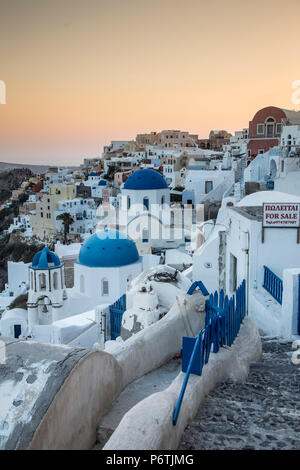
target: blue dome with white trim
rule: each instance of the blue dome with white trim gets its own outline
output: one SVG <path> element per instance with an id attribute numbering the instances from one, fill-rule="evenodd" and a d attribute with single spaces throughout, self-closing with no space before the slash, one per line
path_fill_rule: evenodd
<path id="1" fill-rule="evenodd" d="M 124 185 L 124 189 L 143 190 L 168 189 L 168 186 L 163 176 L 157 171 L 150 169 L 142 169 L 136 171 L 129 176 Z"/>
<path id="2" fill-rule="evenodd" d="M 103 180 L 103 179 L 99 181 L 98 185 L 101 186 L 106 186 L 107 184 L 106 180 Z"/>
<path id="3" fill-rule="evenodd" d="M 89 267 L 119 267 L 129 265 L 139 261 L 139 255 L 134 241 L 129 238 L 123 233 L 116 230 L 109 230 L 105 229 L 104 231 L 97 232 L 87 239 L 82 246 L 77 261 L 78 264 Z"/>
<path id="4" fill-rule="evenodd" d="M 62 266 L 62 264 L 59 257 L 53 252 L 48 249 L 48 247 L 44 247 L 43 250 L 42 250 L 35 254 L 31 266 L 34 269 L 47 269 L 56 268 Z"/>

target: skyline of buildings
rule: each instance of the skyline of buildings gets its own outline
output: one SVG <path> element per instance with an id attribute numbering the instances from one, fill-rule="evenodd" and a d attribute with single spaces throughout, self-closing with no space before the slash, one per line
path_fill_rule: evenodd
<path id="1" fill-rule="evenodd" d="M 107 143 L 118 138 L 130 140 L 138 133 L 150 132 L 156 129 L 187 129 L 205 140 L 211 129 L 225 129 L 231 133 L 248 125 L 249 118 L 257 109 L 272 105 L 287 109 L 296 109 L 300 104 L 292 101 L 296 90 L 291 86 L 299 80 L 299 71 L 296 59 L 299 55 L 297 20 L 300 12 L 300 3 L 295 0 L 288 0 L 284 5 L 278 0 L 255 1 L 251 3 L 234 0 L 205 2 L 190 0 L 183 4 L 180 0 L 154 0 L 149 4 L 135 0 L 115 1 L 59 2 L 55 0 L 49 4 L 30 0 L 15 7 L 7 1 L 1 8 L 0 28 L 1 54 L 1 70 L 0 81 L 6 84 L 6 104 L 0 104 L 0 160 L 31 163 L 78 164 L 82 158 L 97 155 Z"/>

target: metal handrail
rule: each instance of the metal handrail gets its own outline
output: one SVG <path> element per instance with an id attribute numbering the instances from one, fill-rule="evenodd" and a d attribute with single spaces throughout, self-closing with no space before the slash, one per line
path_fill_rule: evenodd
<path id="1" fill-rule="evenodd" d="M 264 266 L 264 278 L 263 287 L 280 305 L 282 304 L 283 282 L 277 275 L 266 266 Z"/>
<path id="2" fill-rule="evenodd" d="M 194 360 L 196 353 L 197 348 L 199 344 L 201 331 L 200 331 L 195 342 L 188 368 L 186 372 L 186 373 L 182 387 L 176 407 L 173 416 L 173 425 L 176 425 L 184 395 L 191 371 Z"/>

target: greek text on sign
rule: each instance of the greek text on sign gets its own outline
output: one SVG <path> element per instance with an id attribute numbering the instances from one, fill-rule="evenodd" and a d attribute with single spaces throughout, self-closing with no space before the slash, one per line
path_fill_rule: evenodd
<path id="1" fill-rule="evenodd" d="M 300 203 L 263 203 L 263 227 L 300 227 Z"/>

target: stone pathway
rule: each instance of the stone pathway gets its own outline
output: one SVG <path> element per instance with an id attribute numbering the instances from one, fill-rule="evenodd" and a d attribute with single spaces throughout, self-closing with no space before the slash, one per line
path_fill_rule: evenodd
<path id="1" fill-rule="evenodd" d="M 292 352 L 292 343 L 268 338 L 262 338 L 263 346 L 263 353 L 262 362 L 252 364 L 249 375 L 246 381 L 242 383 L 235 383 L 231 381 L 221 384 L 212 392 L 208 396 L 191 424 L 187 426 L 180 442 L 179 450 L 223 450 L 228 449 L 282 450 L 300 450 L 300 365 L 294 365 L 291 360 Z"/>
<path id="2" fill-rule="evenodd" d="M 139 402 L 152 394 L 163 390 L 168 387 L 181 371 L 181 358 L 173 358 L 173 359 L 159 368 L 141 377 L 130 384 L 126 387 L 112 405 L 111 409 L 101 420 L 97 427 L 97 441 L 92 450 L 101 450 L 115 429 L 116 429 L 124 415 L 129 410 Z"/>

